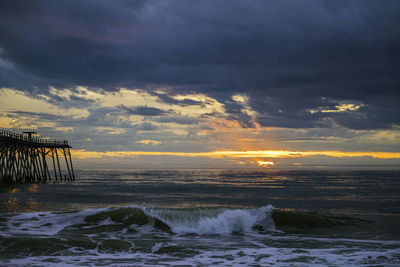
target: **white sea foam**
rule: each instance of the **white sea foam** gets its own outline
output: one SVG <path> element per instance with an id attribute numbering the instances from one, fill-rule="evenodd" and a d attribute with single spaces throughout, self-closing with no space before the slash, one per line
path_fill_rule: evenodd
<path id="1" fill-rule="evenodd" d="M 31 212 L 23 213 L 10 217 L 7 224 L 10 234 L 17 234 L 40 235 L 54 235 L 58 233 L 67 227 L 77 224 L 84 223 L 85 217 L 105 210 L 107 209 L 89 209 L 81 211 L 66 213 L 38 212 Z"/>
<path id="2" fill-rule="evenodd" d="M 322 249 L 304 249 L 268 247 L 262 248 L 246 248 L 227 250 L 205 250 L 196 255 L 188 257 L 175 257 L 169 254 L 159 254 L 140 252 L 128 253 L 130 252 L 118 253 L 103 253 L 97 252 L 86 255 L 41 256 L 7 260 L 0 262 L 8 266 L 34 265 L 47 266 L 67 266 L 88 265 L 95 266 L 99 264 L 111 266 L 176 266 L 180 265 L 189 266 L 247 266 L 251 265 L 262 266 L 355 266 L 363 266 L 367 265 L 372 266 L 399 266 L 400 261 L 395 255 L 399 253 L 399 249 L 380 250 L 382 249 L 367 249 L 343 253 L 338 248 Z M 160 248 L 158 243 L 154 246 L 158 248 L 156 251 Z"/>
<path id="3" fill-rule="evenodd" d="M 165 216 L 165 211 L 148 211 L 151 216 L 157 217 L 166 222 L 171 226 L 173 232 L 180 234 L 191 234 L 189 233 L 204 235 L 216 234 L 223 235 L 230 234 L 234 232 L 251 232 L 254 225 L 261 225 L 265 229 L 274 229 L 274 223 L 271 217 L 271 213 L 274 208 L 270 205 L 255 209 L 244 209 L 222 210 L 218 213 L 212 214 L 216 212 L 207 211 L 203 211 L 199 213 L 189 212 L 173 211 L 180 214 L 173 214 L 176 216 L 171 216 L 171 211 L 167 211 L 169 216 Z"/>
<path id="4" fill-rule="evenodd" d="M 261 225 L 265 229 L 274 229 L 274 224 L 271 215 L 273 207 L 269 205 L 255 209 L 243 209 L 223 210 L 203 209 L 187 211 L 165 209 L 156 211 L 135 206 L 129 206 L 135 208 L 140 208 L 150 217 L 156 217 L 167 223 L 171 227 L 173 232 L 180 234 L 187 234 L 191 233 L 195 234 L 206 235 L 216 234 L 223 235 L 230 234 L 234 232 L 252 232 L 253 225 Z M 14 234 L 41 235 L 54 235 L 68 227 L 79 224 L 84 224 L 87 216 L 96 214 L 100 212 L 109 211 L 114 209 L 99 208 L 101 209 L 88 209 L 80 211 L 65 213 L 41 212 L 32 212 L 22 213 L 9 217 L 7 224 L 9 230 L 7 235 Z M 153 229 L 150 225 L 146 225 L 139 228 L 135 227 L 140 233 L 149 232 Z M 113 223 L 109 217 L 96 223 L 98 225 L 108 225 Z M 81 225 L 81 229 L 91 227 Z"/>

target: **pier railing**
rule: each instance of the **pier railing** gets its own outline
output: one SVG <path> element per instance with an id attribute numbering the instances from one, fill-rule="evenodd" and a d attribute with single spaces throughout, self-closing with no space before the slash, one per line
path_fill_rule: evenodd
<path id="1" fill-rule="evenodd" d="M 63 141 L 58 140 L 54 140 L 46 139 L 35 137 L 30 137 L 21 133 L 18 133 L 7 130 L 1 129 L 0 132 L 0 137 L 12 138 L 12 139 L 23 141 L 40 144 L 42 145 L 57 146 L 68 146 L 68 141 L 66 140 L 61 140 Z"/>

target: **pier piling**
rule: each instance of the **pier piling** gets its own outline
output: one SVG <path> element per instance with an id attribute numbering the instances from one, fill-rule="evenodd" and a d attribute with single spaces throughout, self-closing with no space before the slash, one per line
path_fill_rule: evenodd
<path id="1" fill-rule="evenodd" d="M 64 175 L 64 180 L 74 181 L 75 179 L 70 148 L 67 140 L 62 141 L 42 139 L 35 137 L 36 132 L 28 132 L 18 133 L 5 130 L 0 130 L 0 185 L 19 183 L 30 183 L 51 181 L 52 179 L 49 168 L 49 165 L 53 167 L 55 181 L 63 181 L 63 172 L 67 172 Z M 64 157 L 66 169 L 62 170 L 60 163 L 59 152 L 61 157 Z M 49 163 L 47 160 L 49 157 Z"/>

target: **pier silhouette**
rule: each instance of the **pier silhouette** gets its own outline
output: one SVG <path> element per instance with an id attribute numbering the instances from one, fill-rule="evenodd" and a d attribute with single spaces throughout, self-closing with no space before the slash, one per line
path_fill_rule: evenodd
<path id="1" fill-rule="evenodd" d="M 0 183 L 3 185 L 17 183 L 29 183 L 42 182 L 63 180 L 74 181 L 75 178 L 69 144 L 67 140 L 62 141 L 45 139 L 37 137 L 37 132 L 29 131 L 18 133 L 14 131 L 4 130 L 0 130 Z M 64 157 L 66 169 L 62 170 L 60 162 Z M 52 178 L 49 168 L 52 164 L 54 174 Z"/>

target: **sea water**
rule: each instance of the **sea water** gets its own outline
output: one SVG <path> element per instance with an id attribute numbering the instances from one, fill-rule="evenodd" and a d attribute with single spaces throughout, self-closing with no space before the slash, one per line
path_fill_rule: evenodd
<path id="1" fill-rule="evenodd" d="M 31 184 L 15 185 L 0 189 L 0 265 L 11 266 L 27 265 L 54 266 L 306 266 L 314 265 L 331 266 L 400 266 L 400 171 L 283 171 L 266 169 L 257 171 L 237 170 L 194 170 L 164 171 L 122 170 L 81 170 L 76 172 L 77 182 L 49 182 L 45 184 Z"/>

